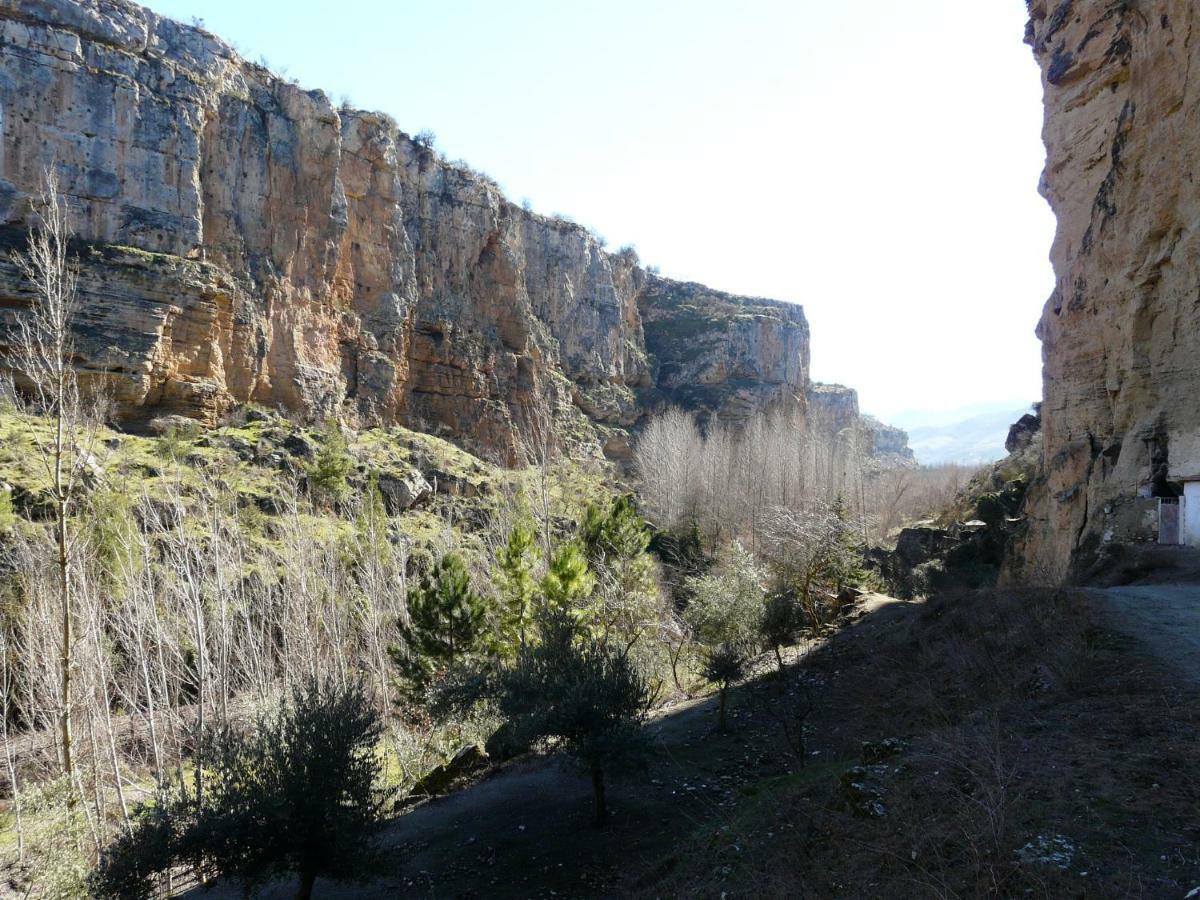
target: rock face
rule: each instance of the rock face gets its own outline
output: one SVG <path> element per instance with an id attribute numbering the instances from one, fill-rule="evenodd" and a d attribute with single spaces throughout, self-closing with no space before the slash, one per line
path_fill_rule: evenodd
<path id="1" fill-rule="evenodd" d="M 775 402 L 803 403 L 808 377 L 808 327 L 800 306 L 730 295 L 648 274 L 632 252 L 606 253 L 592 233 L 568 221 L 536 215 L 508 201 L 487 177 L 445 161 L 380 114 L 333 106 L 322 92 L 304 90 L 239 57 L 220 39 L 122 0 L 0 0 L 0 333 L 31 297 L 13 264 L 32 220 L 32 202 L 48 165 L 56 169 L 79 242 L 82 315 L 77 337 L 80 369 L 107 384 L 123 422 L 136 428 L 171 415 L 211 423 L 234 403 L 252 401 L 317 419 L 337 415 L 365 422 L 395 422 L 450 436 L 489 456 L 514 460 L 522 430 L 551 410 L 557 426 L 618 457 L 627 452 L 629 429 L 655 408 L 676 403 L 736 422 Z"/>
<path id="2" fill-rule="evenodd" d="M 915 468 L 917 464 L 915 454 L 908 445 L 908 435 L 903 429 L 888 425 L 873 417 L 860 412 L 857 391 L 839 384 L 810 383 L 806 393 L 808 419 L 810 426 L 850 442 L 878 466 L 885 468 Z"/>
<path id="3" fill-rule="evenodd" d="M 1179 480 L 1200 475 L 1200 262 L 1200 84 L 1189 77 L 1200 61 L 1200 36 L 1193 34 L 1200 12 L 1191 0 L 1031 0 L 1027 38 L 1043 71 L 1047 162 L 1041 188 L 1057 216 L 1058 229 L 1051 253 L 1057 284 L 1038 325 L 1044 358 L 1043 466 L 1027 500 L 1028 533 L 1021 557 L 1032 574 L 1058 579 L 1082 570 L 1107 542 L 1130 539 L 1144 521 L 1149 497 L 1177 492 Z"/>

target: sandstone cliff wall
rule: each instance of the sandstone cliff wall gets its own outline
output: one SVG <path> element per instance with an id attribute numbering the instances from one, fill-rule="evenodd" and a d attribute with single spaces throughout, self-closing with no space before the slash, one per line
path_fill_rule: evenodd
<path id="1" fill-rule="evenodd" d="M 1043 71 L 1047 162 L 1041 188 L 1057 216 L 1058 229 L 1051 253 L 1057 284 L 1038 326 L 1044 358 L 1043 467 L 1026 504 L 1030 524 L 1021 556 L 1031 574 L 1061 578 L 1085 568 L 1106 543 L 1143 536 L 1148 506 L 1137 494 L 1170 493 L 1180 478 L 1200 473 L 1200 252 L 1200 83 L 1190 76 L 1200 69 L 1200 36 L 1194 33 L 1200 12 L 1190 0 L 1031 0 L 1027 38 Z"/>
<path id="2" fill-rule="evenodd" d="M 240 58 L 220 39 L 119 0 L 0 0 L 0 317 L 11 317 L 29 298 L 11 262 L 30 222 L 31 199 L 48 165 L 56 167 L 82 242 L 80 366 L 109 382 L 125 421 L 135 424 L 167 412 L 210 421 L 235 401 L 258 401 L 317 417 L 347 412 L 446 432 L 477 447 L 511 455 L 516 434 L 534 406 L 547 399 L 595 433 L 611 453 L 623 452 L 624 431 L 656 404 L 688 401 L 733 419 L 780 398 L 801 398 L 807 378 L 807 325 L 800 307 L 734 297 L 648 275 L 630 254 L 607 254 L 587 229 L 530 213 L 510 203 L 487 177 L 450 165 L 378 114 L 333 107 L 321 91 L 305 91 Z M 682 307 L 704 307 L 703 351 L 698 352 L 686 327 L 671 328 Z M 642 321 L 651 321 L 661 362 L 648 353 Z"/>

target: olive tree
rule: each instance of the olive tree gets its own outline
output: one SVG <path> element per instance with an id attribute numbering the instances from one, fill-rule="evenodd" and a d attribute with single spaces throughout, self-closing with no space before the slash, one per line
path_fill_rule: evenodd
<path id="1" fill-rule="evenodd" d="M 375 839 L 382 825 L 387 793 L 380 788 L 382 761 L 376 749 L 383 730 L 380 716 L 364 685 L 353 683 L 343 686 L 330 679 L 310 678 L 295 689 L 276 711 L 262 715 L 249 729 L 225 726 L 207 736 L 203 743 L 208 787 L 203 807 L 185 793 L 163 797 L 140 810 L 131 830 L 104 851 L 89 887 L 98 897 L 152 897 L 156 878 L 180 862 L 192 862 L 242 882 L 250 890 L 277 876 L 294 873 L 298 880 L 297 898 L 308 900 L 318 877 L 353 882 L 369 876 L 378 860 Z"/>
<path id="2" fill-rule="evenodd" d="M 642 738 L 640 729 L 652 701 L 646 680 L 628 657 L 606 649 L 565 611 L 555 610 L 544 613 L 539 629 L 540 642 L 523 647 L 516 661 L 502 672 L 499 679 L 499 708 L 525 741 L 556 737 L 584 765 L 591 777 L 594 795 L 596 825 L 603 826 L 608 817 L 605 789 L 605 772 L 628 759 Z"/>

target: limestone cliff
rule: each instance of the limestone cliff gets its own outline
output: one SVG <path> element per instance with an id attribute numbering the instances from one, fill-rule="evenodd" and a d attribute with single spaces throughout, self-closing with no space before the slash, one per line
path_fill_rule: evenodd
<path id="1" fill-rule="evenodd" d="M 31 222 L 31 199 L 49 165 L 57 170 L 80 242 L 80 288 L 84 311 L 77 341 L 80 367 L 108 384 L 123 422 L 136 426 L 168 413 L 211 422 L 235 402 L 254 401 L 319 419 L 333 414 L 441 432 L 492 455 L 512 460 L 521 429 L 548 400 L 562 428 L 618 457 L 627 452 L 629 429 L 655 407 L 679 403 L 735 422 L 777 401 L 803 404 L 808 377 L 808 327 L 800 306 L 733 296 L 649 274 L 631 252 L 608 253 L 584 227 L 527 211 L 507 200 L 487 177 L 447 162 L 380 114 L 333 106 L 322 92 L 304 90 L 241 58 L 220 39 L 122 0 L 0 0 L 0 329 L 30 298 L 12 263 Z"/>
<path id="2" fill-rule="evenodd" d="M 908 434 L 901 429 L 884 423 L 872 416 L 860 413 L 857 390 L 839 384 L 811 383 L 806 393 L 808 418 L 811 427 L 852 442 L 854 448 L 881 468 L 914 468 L 918 465 L 914 452 L 908 445 Z"/>
<path id="3" fill-rule="evenodd" d="M 1152 532 L 1155 496 L 1178 491 L 1178 480 L 1200 474 L 1200 171 L 1200 83 L 1189 76 L 1200 64 L 1200 42 L 1194 32 L 1200 12 L 1190 0 L 1031 0 L 1027 38 L 1043 71 L 1047 161 L 1041 188 L 1057 216 L 1058 228 L 1051 254 L 1058 282 L 1038 325 L 1044 358 L 1043 466 L 1025 507 L 1030 522 L 1022 556 L 1031 574 L 1060 578 L 1086 565 L 1107 542 L 1144 538 Z"/>

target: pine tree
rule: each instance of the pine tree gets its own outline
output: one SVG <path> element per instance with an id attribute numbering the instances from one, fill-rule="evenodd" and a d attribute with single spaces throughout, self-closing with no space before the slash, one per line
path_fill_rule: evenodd
<path id="1" fill-rule="evenodd" d="M 343 500 L 349 489 L 348 478 L 353 462 L 348 451 L 347 443 L 336 421 L 331 419 L 326 423 L 323 442 L 314 462 L 308 469 L 307 477 L 310 488 L 315 495 L 329 502 L 335 503 Z"/>
<path id="2" fill-rule="evenodd" d="M 482 639 L 487 612 L 486 603 L 471 587 L 470 576 L 463 558 L 458 553 L 446 553 L 408 594 L 408 618 L 399 622 L 399 628 L 406 647 L 392 649 L 393 658 L 404 677 L 417 685 L 425 685 L 436 670 L 446 669 L 459 658 L 478 649 Z"/>
<path id="3" fill-rule="evenodd" d="M 552 558 L 547 573 L 543 578 L 540 586 L 543 597 L 551 609 L 570 610 L 589 597 L 595 586 L 595 579 L 588 565 L 588 559 L 577 543 L 572 542 L 560 546 Z"/>
<path id="4" fill-rule="evenodd" d="M 506 649 L 526 645 L 527 631 L 533 612 L 533 602 L 538 590 L 538 583 L 532 574 L 539 560 L 537 537 L 533 527 L 525 524 L 517 524 L 510 532 L 507 540 L 497 556 L 497 577 L 503 602 L 501 633 Z"/>
<path id="5" fill-rule="evenodd" d="M 834 518 L 833 532 L 827 551 L 825 577 L 836 595 L 848 588 L 861 584 L 867 577 L 863 564 L 862 541 L 851 519 L 851 514 L 843 497 L 839 492 L 829 509 Z"/>

